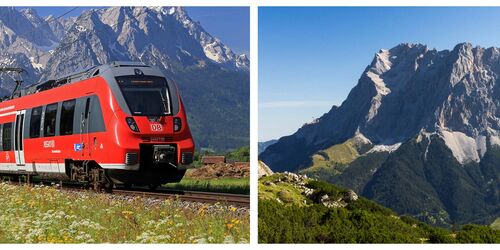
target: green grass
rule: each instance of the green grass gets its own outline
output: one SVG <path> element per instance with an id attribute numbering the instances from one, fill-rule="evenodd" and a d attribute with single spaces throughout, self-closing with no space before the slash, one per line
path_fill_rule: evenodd
<path id="1" fill-rule="evenodd" d="M 347 164 L 351 162 L 359 156 L 355 144 L 354 139 L 350 139 L 343 143 L 335 145 L 326 149 L 322 150 L 317 154 L 315 155 L 318 161 L 316 164 L 326 163 L 330 163 Z M 313 155 L 313 162 L 315 160 Z M 320 161 L 323 160 L 324 162 Z"/>
<path id="2" fill-rule="evenodd" d="M 328 148 L 317 152 L 316 154 L 312 155 L 312 162 L 311 166 L 299 172 L 302 174 L 305 174 L 311 176 L 318 177 L 324 175 L 331 176 L 341 174 L 349 164 L 359 157 L 360 154 L 356 146 L 356 142 L 354 138 L 348 140 L 345 142 L 340 144 L 334 145 Z"/>
<path id="3" fill-rule="evenodd" d="M 299 190 L 288 183 L 282 182 L 278 183 L 274 185 L 268 185 L 264 184 L 269 181 L 269 182 L 277 178 L 282 178 L 282 174 L 275 174 L 273 175 L 264 177 L 259 180 L 258 189 L 258 193 L 259 199 L 266 200 L 271 200 L 275 201 L 278 199 L 282 202 L 286 204 L 294 205 L 299 206 L 305 206 L 305 202 L 307 199 L 305 196 L 301 194 Z"/>
<path id="4" fill-rule="evenodd" d="M 240 178 L 242 179 L 234 178 L 229 178 L 207 179 L 197 179 L 185 177 L 178 183 L 171 183 L 163 185 L 163 187 L 175 189 L 179 189 L 193 191 L 218 192 L 224 193 L 243 194 L 250 194 L 250 189 L 249 178 Z"/>
<path id="5" fill-rule="evenodd" d="M 500 232 L 484 225 L 463 225 L 457 230 L 451 231 L 443 228 L 433 227 L 408 216 L 399 216 L 393 211 L 374 202 L 361 197 L 357 200 L 349 203 L 346 207 L 330 208 L 314 203 L 303 204 L 307 198 L 300 194 L 299 190 L 288 184 L 281 182 L 275 185 L 264 184 L 268 181 L 282 178 L 279 173 L 269 177 L 259 179 L 258 229 L 259 243 L 500 243 Z M 314 189 L 317 195 L 327 194 L 335 199 L 342 196 L 345 190 L 334 185 L 325 182 L 309 180 L 305 186 Z M 281 203 L 276 199 L 280 197 Z"/>
<path id="6" fill-rule="evenodd" d="M 125 199 L 117 199 L 110 195 L 92 192 L 71 192 L 63 191 L 50 187 L 41 187 L 17 186 L 0 183 L 0 243 L 7 243 L 230 243 L 235 242 L 246 243 L 249 239 L 249 214 L 230 207 L 203 205 L 187 208 L 180 202 L 169 200 L 152 204 L 140 197 Z"/>

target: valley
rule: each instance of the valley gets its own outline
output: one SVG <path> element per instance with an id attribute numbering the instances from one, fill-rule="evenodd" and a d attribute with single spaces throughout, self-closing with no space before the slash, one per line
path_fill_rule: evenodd
<path id="1" fill-rule="evenodd" d="M 314 122 L 306 124 L 291 135 L 283 137 L 265 149 L 258 157 L 275 172 L 295 172 L 351 189 L 363 196 L 393 210 L 398 214 L 407 215 L 434 226 L 450 228 L 471 223 L 489 225 L 500 217 L 500 157 L 500 87 L 497 83 L 500 78 L 500 49 L 476 47 L 469 43 L 458 44 L 451 50 L 438 51 L 421 44 L 402 43 L 388 50 L 382 49 L 377 52 L 342 105 L 334 107 Z"/>

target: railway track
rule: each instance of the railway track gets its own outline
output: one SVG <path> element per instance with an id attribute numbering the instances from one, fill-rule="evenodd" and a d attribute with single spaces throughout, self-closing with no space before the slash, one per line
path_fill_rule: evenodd
<path id="1" fill-rule="evenodd" d="M 250 207 L 250 200 L 249 195 L 230 194 L 224 193 L 201 192 L 197 191 L 187 191 L 167 189 L 161 189 L 152 191 L 145 189 L 134 188 L 136 189 L 114 189 L 113 194 L 136 196 L 159 198 L 160 199 L 178 199 L 188 201 L 208 203 L 224 203 L 237 206 L 246 207 Z"/>
<path id="2" fill-rule="evenodd" d="M 130 196 L 134 196 L 147 197 L 161 199 L 168 199 L 207 203 L 219 203 L 242 207 L 250 207 L 250 196 L 246 195 L 222 193 L 177 190 L 171 189 L 165 189 L 151 190 L 144 188 L 132 188 L 128 189 L 116 188 L 110 193 L 112 194 Z M 62 185 L 58 185 L 58 188 L 68 190 L 85 191 L 89 189 L 79 184 L 69 183 L 63 183 Z M 13 185 L 20 185 L 27 184 L 24 182 L 14 182 L 7 182 Z M 42 182 L 47 185 L 53 185 L 55 182 Z M 36 184 L 35 182 L 30 184 Z"/>

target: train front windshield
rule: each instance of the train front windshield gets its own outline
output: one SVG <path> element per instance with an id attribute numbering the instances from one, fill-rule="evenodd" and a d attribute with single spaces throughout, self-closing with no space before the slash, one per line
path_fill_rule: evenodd
<path id="1" fill-rule="evenodd" d="M 138 116 L 162 116 L 171 114 L 170 103 L 170 98 L 166 80 L 162 77 L 138 75 L 132 76 L 124 76 L 116 77 L 116 80 L 120 88 L 132 114 Z"/>

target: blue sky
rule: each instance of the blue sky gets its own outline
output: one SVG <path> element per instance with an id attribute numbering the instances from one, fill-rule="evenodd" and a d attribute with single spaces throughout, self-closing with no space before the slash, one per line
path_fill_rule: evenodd
<path id="1" fill-rule="evenodd" d="M 260 7 L 259 11 L 259 141 L 265 141 L 294 133 L 303 124 L 317 118 L 330 109 L 332 105 L 340 105 L 357 82 L 362 72 L 371 61 L 375 53 L 382 48 L 391 48 L 402 42 L 422 43 L 439 50 L 451 49 L 458 43 L 467 42 L 484 47 L 500 46 L 500 33 L 498 29 L 500 22 L 500 8 L 404 7 Z"/>
<path id="2" fill-rule="evenodd" d="M 221 39 L 222 42 L 230 47 L 235 53 L 249 53 L 249 47 L 250 36 L 249 31 L 249 7 L 186 7 L 186 9 L 191 18 L 196 21 L 200 21 L 203 27 L 212 35 Z M 30 7 L 35 9 L 41 17 L 51 15 L 60 16 L 75 7 Z M 80 7 L 65 15 L 68 16 L 78 16 L 85 10 L 98 7 Z"/>

